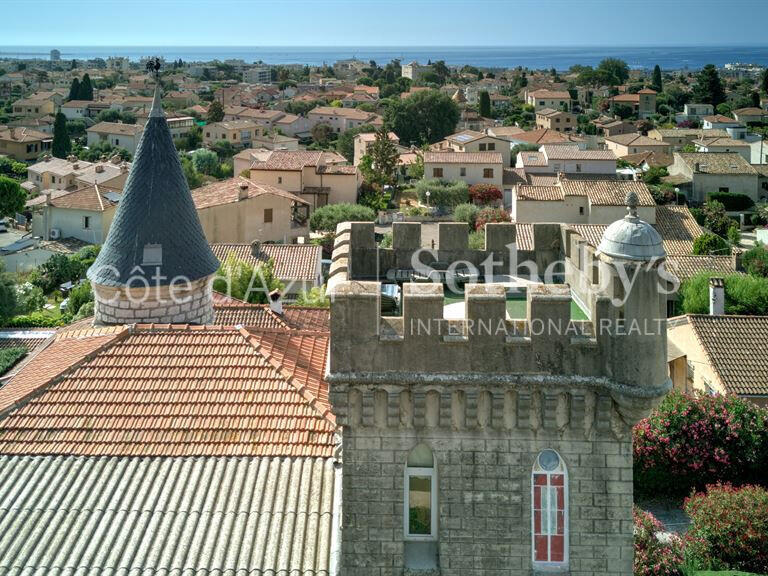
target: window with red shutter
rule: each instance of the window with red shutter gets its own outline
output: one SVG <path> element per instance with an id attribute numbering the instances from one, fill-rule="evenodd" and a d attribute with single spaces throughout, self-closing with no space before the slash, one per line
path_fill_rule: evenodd
<path id="1" fill-rule="evenodd" d="M 534 565 L 545 566 L 563 566 L 568 564 L 568 489 L 566 468 L 562 458 L 553 450 L 544 450 L 538 456 L 534 464 L 532 475 L 532 556 Z"/>

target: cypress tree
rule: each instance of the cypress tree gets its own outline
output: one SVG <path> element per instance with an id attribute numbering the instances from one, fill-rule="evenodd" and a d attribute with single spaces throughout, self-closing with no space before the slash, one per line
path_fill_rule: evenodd
<path id="1" fill-rule="evenodd" d="M 66 119 L 65 115 L 60 112 L 55 115 L 52 148 L 52 155 L 58 158 L 66 159 L 71 151 L 71 140 L 68 133 Z"/>
<path id="2" fill-rule="evenodd" d="M 491 117 L 491 103 L 489 93 L 486 91 L 481 91 L 479 95 L 479 110 L 480 116 L 487 118 Z"/>
<path id="3" fill-rule="evenodd" d="M 76 100 L 79 98 L 80 84 L 78 77 L 72 80 L 68 97 L 68 100 Z"/>
<path id="4" fill-rule="evenodd" d="M 658 92 L 661 92 L 663 87 L 662 75 L 661 70 L 658 64 L 654 68 L 652 78 L 651 87 Z"/>
<path id="5" fill-rule="evenodd" d="M 726 101 L 725 91 L 720 77 L 716 67 L 712 64 L 708 64 L 701 70 L 697 76 L 696 84 L 693 86 L 694 101 L 698 102 L 711 104 L 716 108 L 720 104 Z"/>
<path id="6" fill-rule="evenodd" d="M 85 73 L 80 84 L 78 99 L 81 100 L 92 101 L 94 96 L 93 95 L 93 89 L 91 81 L 88 73 Z"/>

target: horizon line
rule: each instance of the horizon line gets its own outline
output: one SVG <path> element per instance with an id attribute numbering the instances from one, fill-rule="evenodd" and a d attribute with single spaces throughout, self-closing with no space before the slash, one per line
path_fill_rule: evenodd
<path id="1" fill-rule="evenodd" d="M 636 48 L 699 47 L 713 47 L 764 48 L 768 49 L 768 44 L 740 43 L 725 43 L 721 44 L 705 43 L 698 44 L 692 43 L 627 44 L 583 44 L 579 43 L 567 44 L 477 44 L 448 45 L 432 44 L 268 44 L 258 45 L 236 44 L 31 44 L 22 43 L 18 44 L 1 44 L 0 48 L 45 48 L 49 47 L 68 48 L 156 48 L 164 47 L 171 48 L 334 48 L 338 49 L 349 48 L 443 48 L 455 49 L 472 48 L 568 48 L 572 47 L 585 48 L 595 47 Z"/>

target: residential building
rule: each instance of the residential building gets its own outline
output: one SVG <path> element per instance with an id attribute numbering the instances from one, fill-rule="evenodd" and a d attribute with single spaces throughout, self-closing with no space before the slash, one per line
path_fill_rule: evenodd
<path id="1" fill-rule="evenodd" d="M 714 114 L 714 108 L 711 104 L 697 103 L 688 103 L 684 105 L 683 112 L 675 114 L 675 119 L 677 123 L 688 121 L 698 121 L 706 116 L 710 116 Z"/>
<path id="2" fill-rule="evenodd" d="M 439 179 L 449 181 L 463 180 L 469 185 L 481 183 L 494 185 L 501 191 L 503 187 L 503 155 L 499 152 L 444 152 L 424 152 L 424 179 Z"/>
<path id="3" fill-rule="evenodd" d="M 756 202 L 768 197 L 768 191 L 760 190 L 758 186 L 758 171 L 751 165 L 739 153 L 706 153 L 702 152 L 690 153 L 674 152 L 674 164 L 669 169 L 670 176 L 674 178 L 674 183 L 687 194 L 689 201 L 704 203 L 711 192 L 726 192 L 746 194 Z"/>
<path id="4" fill-rule="evenodd" d="M 485 132 L 491 136 L 505 140 L 510 141 L 511 138 L 519 134 L 525 133 L 525 130 L 517 126 L 493 126 L 485 129 Z"/>
<path id="5" fill-rule="evenodd" d="M 15 115 L 30 117 L 52 115 L 56 113 L 56 105 L 53 99 L 43 99 L 28 98 L 16 100 L 12 105 L 12 114 Z"/>
<path id="6" fill-rule="evenodd" d="M 576 144 L 566 145 L 558 145 L 548 144 L 540 147 L 539 151 L 521 151 L 517 153 L 515 166 L 531 174 L 597 174 L 616 178 L 616 156 L 611 150 L 582 150 Z"/>
<path id="7" fill-rule="evenodd" d="M 247 263 L 255 267 L 272 261 L 274 265 L 273 269 L 275 276 L 284 286 L 281 294 L 284 299 L 291 300 L 299 295 L 323 284 L 322 265 L 322 247 L 316 244 L 294 244 L 266 243 L 258 241 L 247 243 L 219 243 L 211 245 L 211 249 L 218 259 L 223 262 L 232 255 L 239 260 Z M 221 318 L 218 311 L 217 319 Z"/>
<path id="8" fill-rule="evenodd" d="M 568 145 L 576 145 L 582 149 L 586 149 L 587 145 L 585 140 L 570 133 L 559 132 L 554 130 L 544 129 L 536 129 L 508 136 L 507 138 L 513 146 L 520 144 L 541 146 L 546 144 L 555 145 L 563 144 Z"/>
<path id="9" fill-rule="evenodd" d="M 656 100 L 657 92 L 649 88 L 645 88 L 634 94 L 629 93 L 619 94 L 610 98 L 611 106 L 620 105 L 629 106 L 633 114 L 642 119 L 648 118 L 656 113 Z"/>
<path id="10" fill-rule="evenodd" d="M 737 120 L 720 114 L 702 117 L 702 126 L 705 130 L 716 129 L 723 129 L 742 126 L 743 124 Z"/>
<path id="11" fill-rule="evenodd" d="M 50 150 L 52 142 L 52 135 L 34 130 L 23 128 L 7 128 L 0 125 L 0 155 L 8 156 L 16 160 L 24 162 L 34 162 L 40 156 Z"/>
<path id="12" fill-rule="evenodd" d="M 52 116 L 42 116 L 38 117 L 26 117 L 11 121 L 4 125 L 10 128 L 17 128 L 31 130 L 52 135 L 55 118 Z"/>
<path id="13" fill-rule="evenodd" d="M 59 111 L 69 120 L 89 118 L 89 108 L 93 103 L 93 101 L 77 100 L 72 100 L 62 104 Z"/>
<path id="14" fill-rule="evenodd" d="M 593 122 L 598 130 L 598 134 L 602 135 L 606 138 L 624 134 L 632 134 L 637 133 L 637 129 L 634 123 L 615 118 L 604 118 L 602 119 L 598 119 Z"/>
<path id="15" fill-rule="evenodd" d="M 243 81 L 250 84 L 267 84 L 271 83 L 271 69 L 266 66 L 258 66 L 246 69 L 243 73 Z"/>
<path id="16" fill-rule="evenodd" d="M 698 152 L 721 153 L 734 152 L 740 154 L 749 163 L 751 159 L 751 145 L 743 140 L 736 140 L 730 137 L 712 137 L 706 136 L 693 141 L 697 153 Z"/>
<path id="17" fill-rule="evenodd" d="M 205 236 L 209 243 L 249 243 L 255 240 L 262 242 L 294 242 L 298 237 L 309 237 L 309 203 L 295 194 L 276 187 L 254 183 L 243 177 L 235 177 L 230 179 L 209 184 L 193 190 L 192 195 Z"/>
<path id="18" fill-rule="evenodd" d="M 419 82 L 423 74 L 431 71 L 431 66 L 423 66 L 415 61 L 401 65 L 401 76 L 409 79 L 415 82 Z"/>
<path id="19" fill-rule="evenodd" d="M 484 132 L 469 130 L 464 130 L 447 136 L 444 140 L 432 145 L 430 149 L 434 151 L 477 152 L 497 152 L 501 154 L 504 167 L 511 166 L 511 150 L 509 142 L 501 138 L 496 137 Z"/>
<path id="20" fill-rule="evenodd" d="M 635 133 L 636 134 L 623 134 L 605 138 L 605 145 L 607 149 L 613 151 L 618 158 L 643 152 L 647 152 L 670 153 L 671 147 L 668 143 Z"/>
<path id="21" fill-rule="evenodd" d="M 569 112 L 547 108 L 542 108 L 536 112 L 536 125 L 537 129 L 543 129 L 554 130 L 558 132 L 570 132 L 578 129 L 577 116 Z"/>
<path id="22" fill-rule="evenodd" d="M 37 192 L 48 190 L 66 190 L 71 191 L 89 185 L 100 185 L 105 188 L 119 191 L 123 189 L 130 167 L 130 163 L 124 162 L 117 154 L 108 160 L 94 163 L 80 160 L 73 155 L 64 160 L 46 154 L 40 161 L 29 166 L 27 172 L 27 179 L 28 189 Z"/>
<path id="23" fill-rule="evenodd" d="M 721 129 L 711 129 L 707 130 L 701 129 L 690 129 L 678 128 L 670 129 L 654 128 L 648 132 L 648 137 L 669 144 L 673 151 L 678 151 L 697 140 L 704 138 L 713 138 L 728 137 L 728 131 Z"/>
<path id="24" fill-rule="evenodd" d="M 733 316 L 715 312 L 711 315 L 686 315 L 668 320 L 668 336 L 670 376 L 676 389 L 689 393 L 718 394 L 733 394 L 750 400 L 761 406 L 768 406 L 768 365 L 762 360 L 766 334 L 768 330 L 768 318 L 759 316 Z M 722 279 L 715 278 L 710 290 L 719 291 L 723 298 Z"/>
<path id="25" fill-rule="evenodd" d="M 368 148 L 376 139 L 376 132 L 367 132 L 358 134 L 354 138 L 354 146 L 353 165 L 358 166 L 362 158 L 367 152 Z M 401 153 L 407 151 L 406 147 L 399 146 L 399 138 L 395 133 L 390 131 L 388 134 L 388 140 L 396 145 Z"/>
<path id="26" fill-rule="evenodd" d="M 320 123 L 329 124 L 333 131 L 338 133 L 367 124 L 379 128 L 383 122 L 381 117 L 377 114 L 363 111 L 358 109 L 340 108 L 328 106 L 319 106 L 309 111 L 307 116 L 311 128 Z"/>
<path id="27" fill-rule="evenodd" d="M 236 148 L 247 148 L 251 147 L 253 138 L 263 134 L 263 129 L 256 123 L 250 120 L 228 120 L 230 121 L 215 122 L 205 125 L 202 132 L 204 145 L 209 147 L 220 141 L 225 141 L 230 143 Z"/>
<path id="28" fill-rule="evenodd" d="M 732 111 L 736 120 L 743 124 L 762 124 L 768 122 L 768 111 L 757 107 L 748 107 Z"/>
<path id="29" fill-rule="evenodd" d="M 90 244 L 102 244 L 106 238 L 121 196 L 121 191 L 96 184 L 83 186 L 74 190 L 47 190 L 27 202 L 26 207 L 32 211 L 32 234 L 45 240 L 74 239 Z"/>
<path id="30" fill-rule="evenodd" d="M 570 110 L 571 106 L 571 97 L 569 91 L 559 90 L 537 89 L 539 90 L 527 91 L 525 100 L 527 104 L 534 106 L 536 112 L 543 109 L 566 110 Z"/>
<path id="31" fill-rule="evenodd" d="M 250 167 L 250 180 L 258 184 L 263 184 L 280 188 L 297 195 L 308 202 L 311 210 L 328 204 L 356 202 L 360 176 L 356 167 L 347 164 L 344 157 L 332 152 L 310 151 L 290 151 L 278 150 L 270 153 L 266 159 L 255 161 Z"/>
<path id="32" fill-rule="evenodd" d="M 125 149 L 129 154 L 134 155 L 144 127 L 137 124 L 130 124 L 110 122 L 100 122 L 86 129 L 88 146 L 93 146 L 102 142 L 107 142 L 113 147 Z"/>

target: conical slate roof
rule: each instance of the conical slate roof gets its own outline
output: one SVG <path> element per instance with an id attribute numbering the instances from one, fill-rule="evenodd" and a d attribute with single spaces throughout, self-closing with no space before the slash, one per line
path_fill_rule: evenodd
<path id="1" fill-rule="evenodd" d="M 88 271 L 88 278 L 95 284 L 111 286 L 142 286 L 141 278 L 146 278 L 150 286 L 168 285 L 180 277 L 193 281 L 209 276 L 219 268 L 219 262 L 213 254 L 203 232 L 162 108 L 158 82 L 151 111 L 143 132 L 122 196 L 105 242 L 97 259 Z"/>

